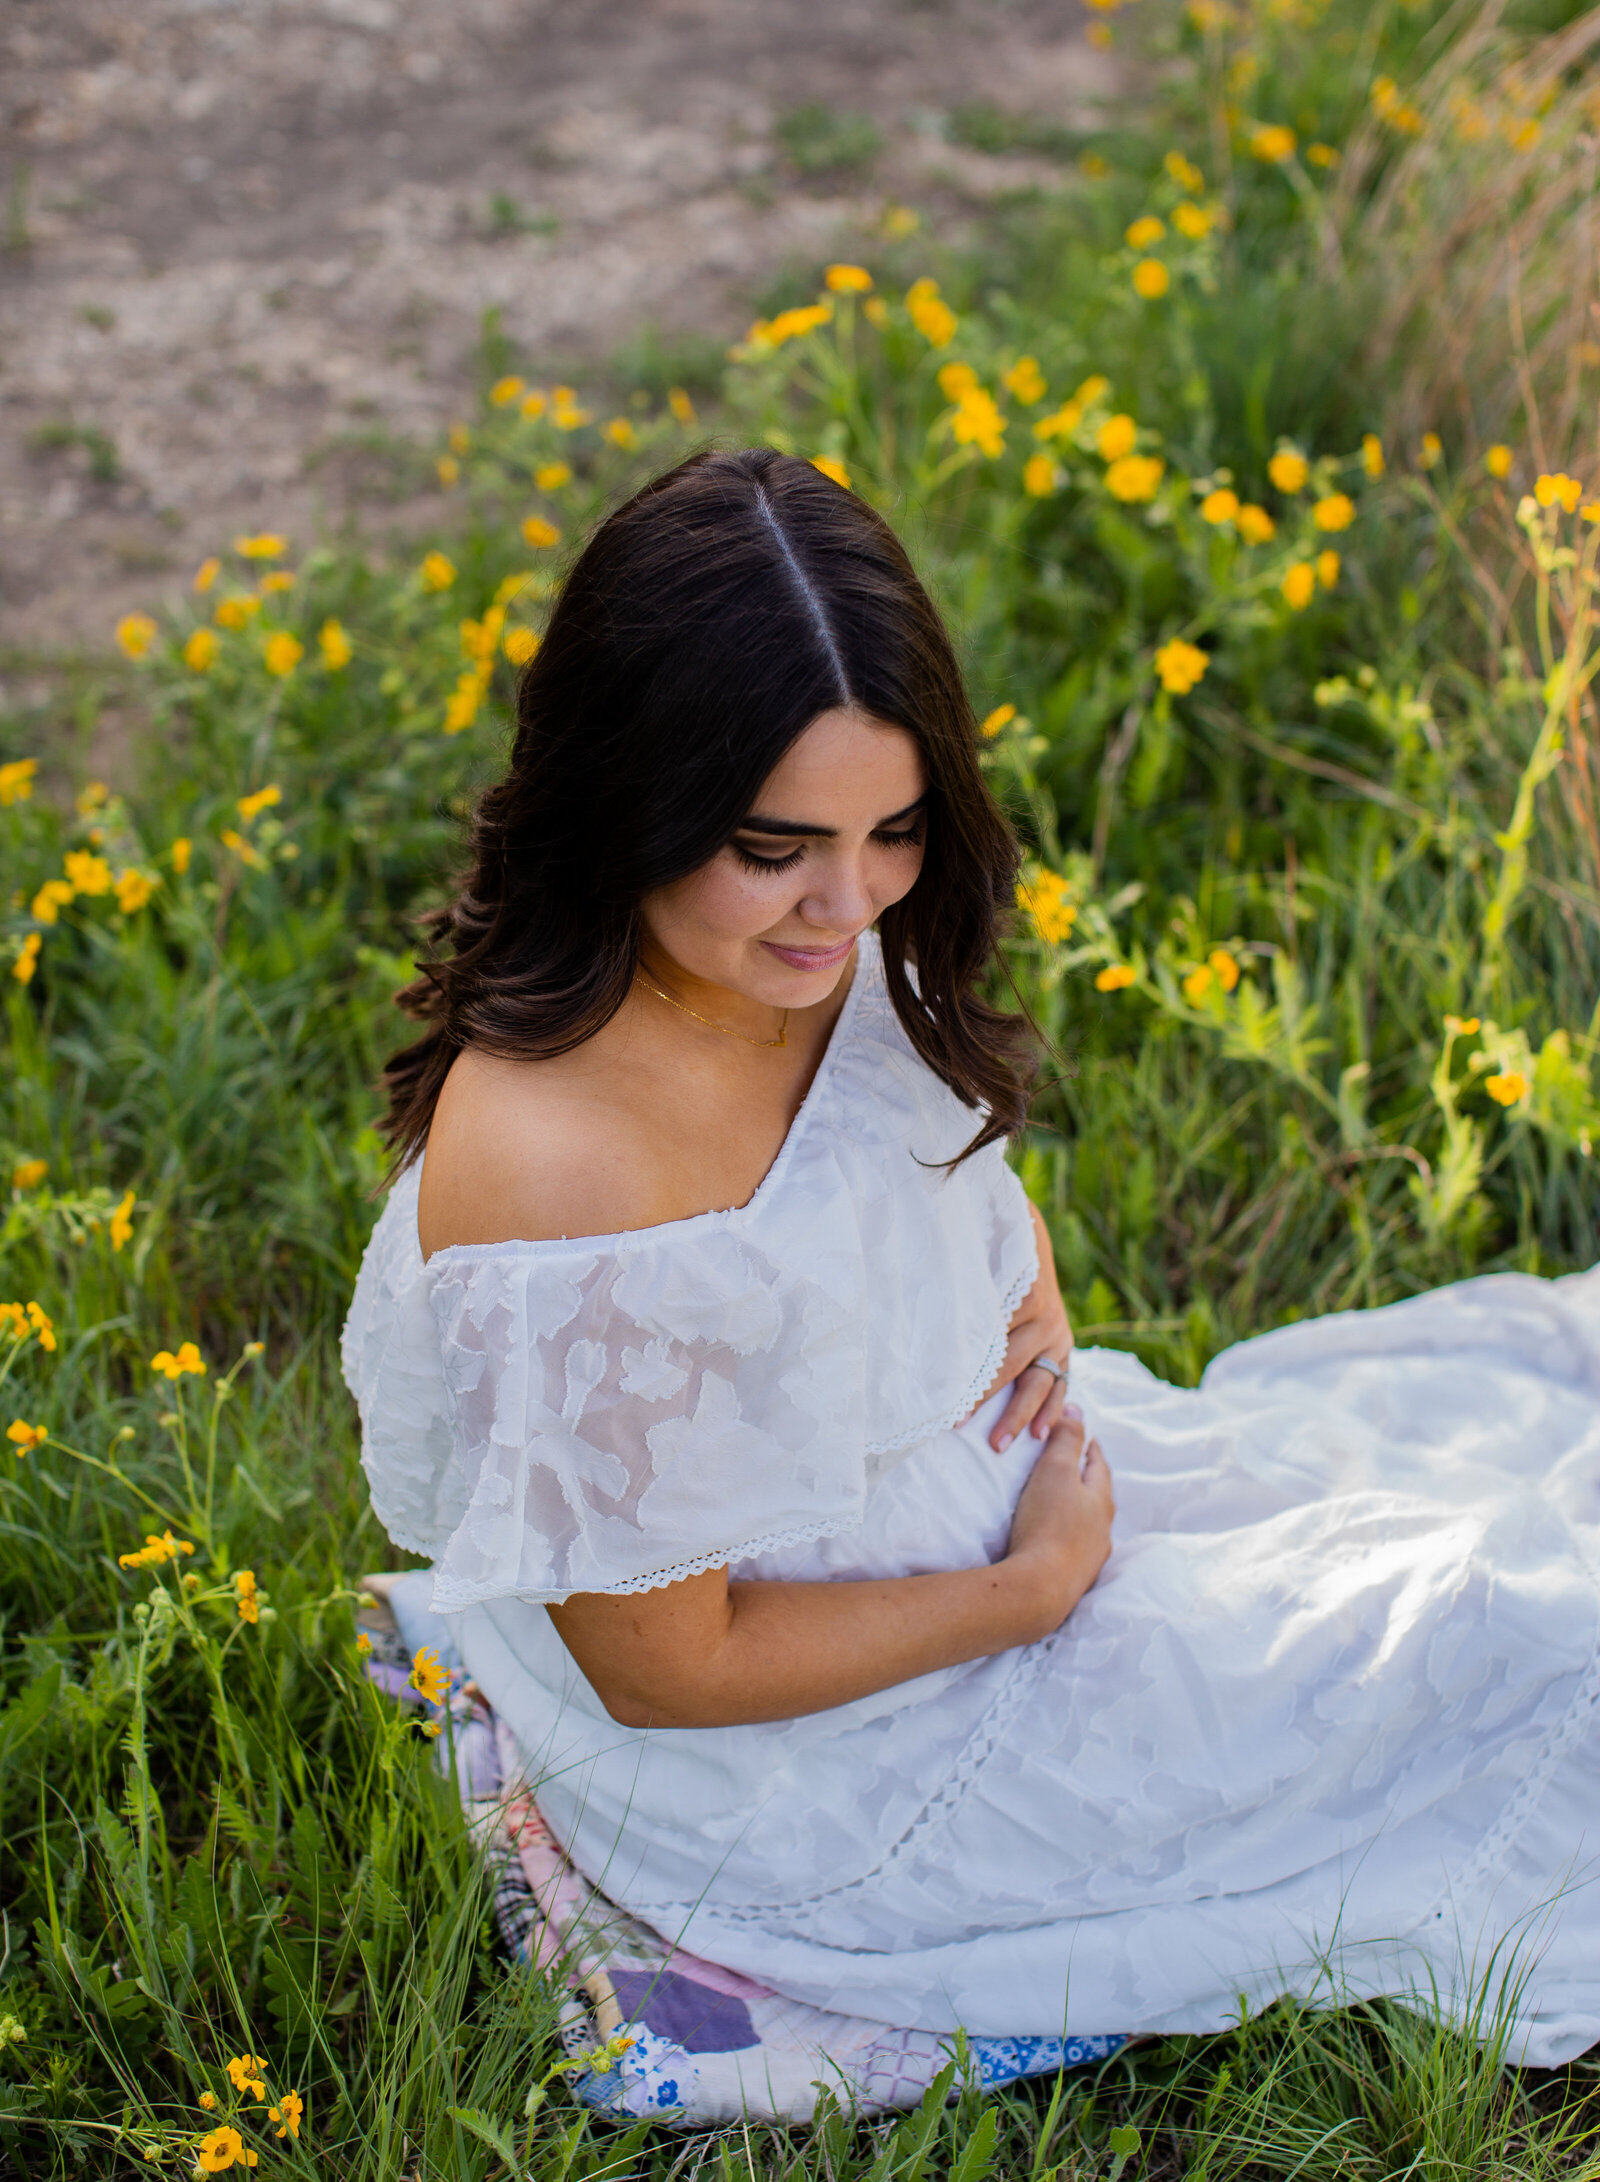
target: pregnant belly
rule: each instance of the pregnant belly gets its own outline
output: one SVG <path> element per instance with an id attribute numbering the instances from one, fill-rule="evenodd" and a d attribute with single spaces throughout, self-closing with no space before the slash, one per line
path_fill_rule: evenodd
<path id="1" fill-rule="evenodd" d="M 944 1431 L 886 1460 L 886 1465 L 870 1489 L 861 1527 L 846 1534 L 750 1557 L 729 1569 L 733 1579 L 795 1582 L 898 1577 L 992 1564 L 1005 1554 L 1015 1503 L 1042 1445 L 1026 1434 L 1003 1455 L 995 1455 L 986 1442 L 1011 1390 L 999 1389 L 968 1423 Z"/>

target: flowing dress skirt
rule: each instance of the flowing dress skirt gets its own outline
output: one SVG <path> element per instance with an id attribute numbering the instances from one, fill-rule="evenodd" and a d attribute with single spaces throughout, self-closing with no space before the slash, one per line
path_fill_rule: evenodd
<path id="1" fill-rule="evenodd" d="M 987 2035 L 1209 2031 L 1282 1994 L 1419 1995 L 1484 2028 L 1498 2014 L 1514 2057 L 1548 2066 L 1600 2042 L 1600 1270 L 1558 1281 L 1495 1275 L 1372 1311 L 1294 1325 L 1236 1346 L 1214 1361 L 1200 1387 L 1160 1383 L 1129 1356 L 1080 1351 L 1071 1387 L 1115 1473 L 1114 1555 L 1093 1591 L 1049 1640 L 985 1663 L 963 1682 L 926 1678 L 879 1703 L 895 1781 L 914 1784 L 909 1802 L 885 1802 L 844 1734 L 781 1766 L 782 1745 L 728 1739 L 766 1730 L 680 1733 L 666 1754 L 690 1805 L 702 1749 L 709 1783 L 720 1752 L 774 1750 L 776 1791 L 728 1824 L 728 1804 L 705 1801 L 703 1883 L 665 1888 L 642 1860 L 594 1848 L 608 1827 L 625 1848 L 652 1795 L 648 1752 L 632 1757 L 633 1813 L 597 1804 L 567 1835 L 575 1858 L 631 1908 L 697 1953 L 801 1999 L 887 2022 Z M 744 1565 L 740 1576 L 840 1576 L 957 1563 L 1003 1552 L 1008 1513 L 1036 1451 L 1031 1441 L 996 1459 L 982 1443 L 995 1405 L 885 1475 L 862 1533 Z M 543 1639 L 515 1608 L 464 1616 L 463 1648 L 492 1699 L 517 1727 L 517 1654 Z M 871 1851 L 829 1859 L 817 1840 L 849 1841 L 853 1806 Z"/>

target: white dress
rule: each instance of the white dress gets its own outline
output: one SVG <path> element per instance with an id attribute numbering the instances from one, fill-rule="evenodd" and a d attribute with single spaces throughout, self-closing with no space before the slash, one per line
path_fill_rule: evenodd
<path id="1" fill-rule="evenodd" d="M 916 1058 L 887 999 L 877 944 L 868 938 L 827 1055 L 773 1168 L 747 1205 L 613 1237 L 418 1249 L 416 1165 L 398 1182 L 373 1232 L 344 1337 L 375 1511 L 397 1543 L 428 1556 L 468 1668 L 514 1731 L 546 1817 L 581 1869 L 642 1919 L 706 1957 L 814 2004 L 899 2024 L 993 2035 L 1214 2030 L 1282 1992 L 1429 1993 L 1464 2019 L 1503 2004 L 1516 2057 L 1553 2065 L 1600 2041 L 1600 1271 L 1553 1281 L 1506 1274 L 1265 1334 L 1217 1357 L 1196 1391 L 1170 1388 L 1122 1352 L 1079 1350 L 1070 1383 L 1114 1469 L 1114 1552 L 1098 1583 L 1054 1637 L 791 1722 L 638 1733 L 607 1716 L 542 1609 L 574 1592 L 635 1593 L 723 1563 L 741 1578 L 842 1579 L 974 1566 L 998 1557 L 1037 1443 L 987 1449 L 996 1404 L 961 1424 L 1001 1363 L 1009 1318 L 1037 1272 L 1025 1197 L 996 1147 L 946 1173 L 974 1119 Z"/>

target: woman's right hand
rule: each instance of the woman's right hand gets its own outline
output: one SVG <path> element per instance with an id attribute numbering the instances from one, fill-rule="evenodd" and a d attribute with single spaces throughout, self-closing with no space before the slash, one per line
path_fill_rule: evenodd
<path id="1" fill-rule="evenodd" d="M 1039 1618 L 1038 1635 L 1055 1630 L 1093 1584 L 1109 1555 L 1115 1509 L 1110 1471 L 1097 1440 L 1086 1444 L 1082 1413 L 1070 1404 L 1048 1437 L 1017 1500 L 1004 1564 L 1023 1584 Z"/>

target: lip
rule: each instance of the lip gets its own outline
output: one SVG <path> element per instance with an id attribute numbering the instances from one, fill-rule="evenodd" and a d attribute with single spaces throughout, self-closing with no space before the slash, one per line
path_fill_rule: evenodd
<path id="1" fill-rule="evenodd" d="M 831 948 L 792 948 L 771 942 L 761 942 L 767 950 L 788 967 L 802 972 L 813 973 L 837 968 L 845 962 L 856 943 L 857 934 Z"/>

